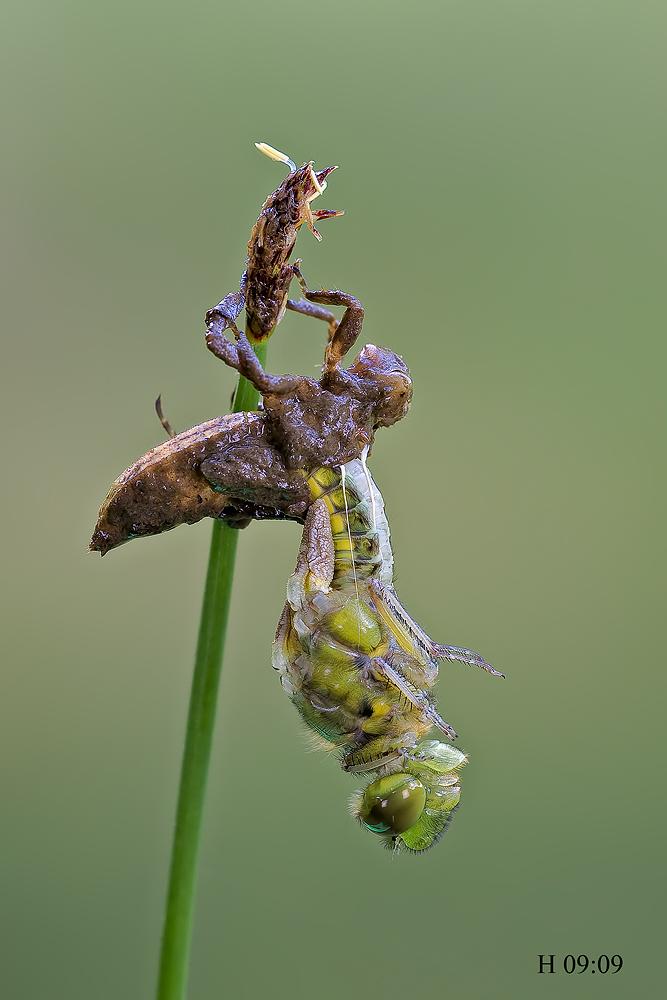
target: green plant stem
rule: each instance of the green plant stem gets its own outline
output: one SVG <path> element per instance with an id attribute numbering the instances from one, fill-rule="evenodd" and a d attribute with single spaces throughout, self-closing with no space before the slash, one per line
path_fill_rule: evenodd
<path id="1" fill-rule="evenodd" d="M 159 970 L 158 1000 L 184 1000 L 186 993 L 201 829 L 223 654 L 231 599 L 238 532 L 221 521 L 215 521 L 213 530 L 203 599 L 180 780 Z M 242 377 L 235 394 L 233 412 L 255 409 L 258 403 L 258 392 Z M 254 348 L 263 363 L 266 355 L 266 341 Z"/>

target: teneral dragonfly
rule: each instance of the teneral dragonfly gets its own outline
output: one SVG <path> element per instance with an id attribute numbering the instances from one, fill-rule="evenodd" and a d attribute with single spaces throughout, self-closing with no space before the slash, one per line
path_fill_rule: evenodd
<path id="1" fill-rule="evenodd" d="M 501 677 L 481 656 L 467 649 L 439 644 L 430 639 L 402 607 L 393 588 L 393 560 L 383 500 L 363 458 L 336 468 L 318 468 L 306 479 L 311 497 L 296 567 L 288 583 L 287 599 L 274 640 L 273 663 L 287 692 L 303 718 L 327 746 L 339 748 L 342 767 L 349 772 L 376 775 L 367 787 L 352 796 L 352 813 L 388 847 L 420 853 L 433 845 L 444 832 L 461 797 L 459 769 L 466 763 L 465 754 L 445 742 L 426 738 L 433 728 L 451 739 L 457 735 L 438 713 L 431 692 L 438 673 L 438 661 L 444 658 L 473 664 Z"/>

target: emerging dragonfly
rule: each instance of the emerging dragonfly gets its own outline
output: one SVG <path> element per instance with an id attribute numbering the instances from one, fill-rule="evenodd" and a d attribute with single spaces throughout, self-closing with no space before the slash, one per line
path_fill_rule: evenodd
<path id="1" fill-rule="evenodd" d="M 383 500 L 365 464 L 376 430 L 407 415 L 413 386 L 404 360 L 391 351 L 368 343 L 347 369 L 341 362 L 361 334 L 364 311 L 359 299 L 338 290 L 309 290 L 296 263 L 287 264 L 296 232 L 292 222 L 288 240 L 279 225 L 271 237 L 280 252 L 272 255 L 262 248 L 262 269 L 246 270 L 240 292 L 226 297 L 208 316 L 207 344 L 214 354 L 249 380 L 263 397 L 259 412 L 219 417 L 175 436 L 137 461 L 115 482 L 101 509 L 91 546 L 103 553 L 124 541 L 212 515 L 239 524 L 256 517 L 290 518 L 304 523 L 302 542 L 273 645 L 273 664 L 297 710 L 326 746 L 336 748 L 345 771 L 368 775 L 373 780 L 351 800 L 353 814 L 389 848 L 418 852 L 428 849 L 441 837 L 461 797 L 459 773 L 466 755 L 447 743 L 427 738 L 432 728 L 451 739 L 457 734 L 439 715 L 431 694 L 441 659 L 460 661 L 504 677 L 474 651 L 433 642 L 403 609 L 393 588 L 393 560 Z M 277 321 L 284 306 L 327 322 L 329 331 L 321 379 L 266 373 L 235 321 L 244 305 L 258 332 Z M 308 164 L 298 169 L 278 153 L 294 169 L 264 207 L 289 202 L 298 209 L 280 217 L 308 222 L 338 213 L 312 213 L 309 206 L 325 179 Z M 249 261 L 255 258 L 267 231 L 260 216 L 249 245 Z M 295 302 L 287 299 L 289 282 L 296 277 L 304 296 Z M 346 306 L 340 323 L 325 306 Z M 263 264 L 277 258 L 282 262 L 274 272 Z M 263 295 L 250 294 L 263 281 Z"/>
<path id="2" fill-rule="evenodd" d="M 479 666 L 497 676 L 502 676 L 481 657 L 470 650 L 435 643 L 415 623 L 401 605 L 392 586 L 393 560 L 382 496 L 367 470 L 364 456 L 335 470 L 323 467 L 311 474 L 307 481 L 312 500 L 308 513 L 296 568 L 288 584 L 287 600 L 274 641 L 273 661 L 285 689 L 308 725 L 329 745 L 342 748 L 341 764 L 345 771 L 378 775 L 365 789 L 352 796 L 352 812 L 367 829 L 379 835 L 386 846 L 420 853 L 433 845 L 443 833 L 460 799 L 459 769 L 467 762 L 464 754 L 448 744 L 424 738 L 433 727 L 451 739 L 457 734 L 439 715 L 430 694 L 438 672 L 437 661 L 444 658 Z"/>

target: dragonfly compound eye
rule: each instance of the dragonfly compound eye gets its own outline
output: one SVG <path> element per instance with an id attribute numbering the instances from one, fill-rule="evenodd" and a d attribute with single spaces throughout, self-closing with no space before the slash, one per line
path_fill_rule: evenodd
<path id="1" fill-rule="evenodd" d="M 396 836 L 406 831 L 416 823 L 422 814 L 426 800 L 426 791 L 421 781 L 409 774 L 399 773 L 378 778 L 364 790 L 359 807 L 359 819 L 370 831 L 378 834 Z"/>

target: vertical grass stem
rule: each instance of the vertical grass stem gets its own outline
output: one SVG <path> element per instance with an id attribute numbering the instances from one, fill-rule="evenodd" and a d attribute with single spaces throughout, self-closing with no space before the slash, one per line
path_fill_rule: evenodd
<path id="1" fill-rule="evenodd" d="M 160 960 L 157 1000 L 185 1000 L 194 909 L 200 839 L 211 748 L 214 730 L 219 685 L 232 591 L 238 532 L 220 520 L 214 523 L 202 606 L 181 771 Z M 233 412 L 256 409 L 259 394 L 247 380 L 240 378 L 234 399 Z M 263 364 L 266 354 L 266 341 L 254 347 Z"/>

